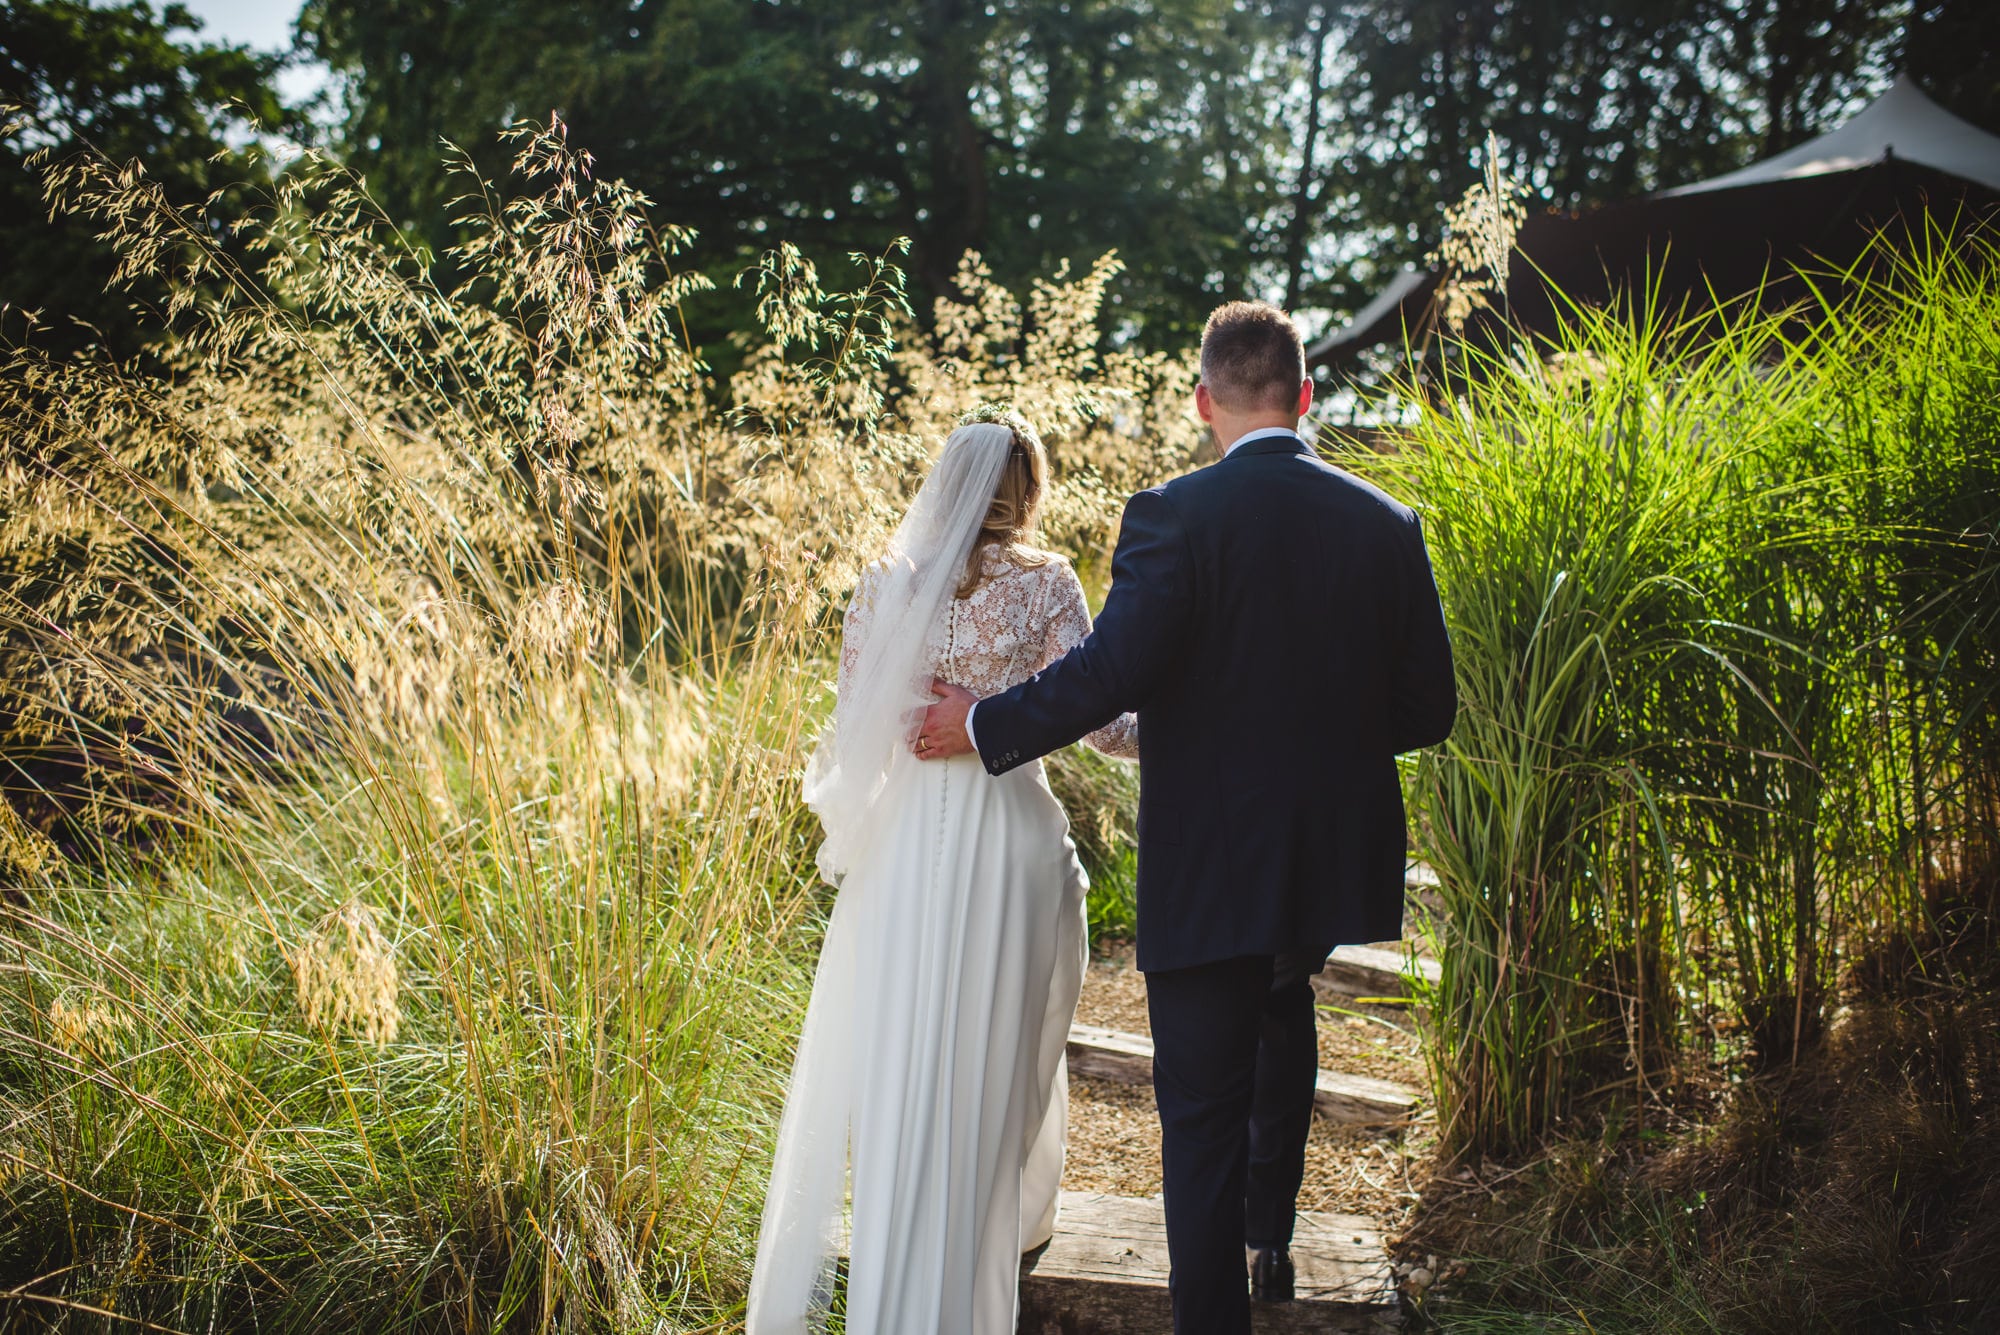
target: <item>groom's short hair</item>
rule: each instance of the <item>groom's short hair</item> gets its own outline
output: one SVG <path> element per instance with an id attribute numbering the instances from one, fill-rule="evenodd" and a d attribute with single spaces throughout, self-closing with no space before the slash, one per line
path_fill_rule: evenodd
<path id="1" fill-rule="evenodd" d="M 1305 374 L 1302 340 L 1286 313 L 1266 302 L 1234 301 L 1215 309 L 1206 323 L 1200 350 L 1200 378 L 1216 401 L 1229 409 L 1243 411 L 1258 409 L 1288 410 L 1294 406 Z"/>

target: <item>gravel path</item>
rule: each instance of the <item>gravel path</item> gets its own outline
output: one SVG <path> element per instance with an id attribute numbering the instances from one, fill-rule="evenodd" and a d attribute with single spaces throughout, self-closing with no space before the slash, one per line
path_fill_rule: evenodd
<path id="1" fill-rule="evenodd" d="M 1388 1230 L 1399 1230 L 1428 1170 L 1426 1122 L 1409 1129 L 1339 1127 L 1316 1118 L 1309 1143 L 1300 1209 L 1362 1214 Z M 1161 1191 L 1158 1125 L 1150 1089 L 1079 1078 L 1071 1081 L 1069 1146 L 1064 1178 L 1066 1189 L 1150 1198 Z M 1425 1080 L 1417 1041 L 1402 1007 L 1334 1007 L 1322 1002 L 1318 1030 L 1321 1068 L 1392 1080 L 1421 1090 Z M 1076 1017 L 1080 1022 L 1138 1034 L 1149 1034 L 1143 977 L 1132 968 L 1129 945 L 1089 964 Z"/>

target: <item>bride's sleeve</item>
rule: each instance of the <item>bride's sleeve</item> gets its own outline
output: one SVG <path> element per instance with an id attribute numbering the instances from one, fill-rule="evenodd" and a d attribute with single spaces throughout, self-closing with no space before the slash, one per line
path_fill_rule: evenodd
<path id="1" fill-rule="evenodd" d="M 871 565 L 861 574 L 843 617 L 841 653 L 836 686 L 837 695 L 845 696 L 850 678 L 872 625 L 874 595 L 880 579 L 878 565 Z"/>
<path id="2" fill-rule="evenodd" d="M 1049 614 L 1046 625 L 1042 658 L 1037 671 L 1053 663 L 1085 640 L 1092 631 L 1092 622 L 1082 586 L 1072 567 L 1065 561 L 1053 561 L 1048 568 L 1050 587 L 1047 597 Z M 1116 758 L 1135 760 L 1139 758 L 1139 729 L 1136 714 L 1125 713 L 1103 727 L 1084 736 L 1081 740 L 1093 749 Z"/>

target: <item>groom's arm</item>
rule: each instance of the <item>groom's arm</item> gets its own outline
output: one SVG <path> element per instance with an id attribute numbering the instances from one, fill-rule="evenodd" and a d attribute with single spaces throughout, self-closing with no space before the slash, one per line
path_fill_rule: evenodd
<path id="1" fill-rule="evenodd" d="M 1112 585 L 1092 633 L 1078 646 L 1028 681 L 978 702 L 966 728 L 988 772 L 998 775 L 1070 744 L 1148 701 L 1166 667 L 1179 659 L 1192 603 L 1192 567 L 1184 528 L 1171 502 L 1157 489 L 1135 494 L 1126 505 L 1113 560 Z"/>
<path id="2" fill-rule="evenodd" d="M 1389 721 L 1392 750 L 1399 754 L 1442 742 L 1452 730 L 1457 704 L 1452 650 L 1419 519 L 1411 512 L 1401 535 L 1404 600 L 1402 615 L 1403 635 L 1396 670 L 1392 672 Z"/>

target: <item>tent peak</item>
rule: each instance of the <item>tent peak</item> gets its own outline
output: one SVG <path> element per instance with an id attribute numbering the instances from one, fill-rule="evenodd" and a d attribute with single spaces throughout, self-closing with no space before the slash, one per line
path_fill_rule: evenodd
<path id="1" fill-rule="evenodd" d="M 2000 136 L 1991 135 L 1951 114 L 1936 102 L 1906 72 L 1898 74 L 1882 94 L 1840 126 L 1761 162 L 1708 180 L 1658 192 L 1658 197 L 1680 196 L 1780 180 L 1857 170 L 1892 158 L 1925 166 L 2000 191 Z"/>

